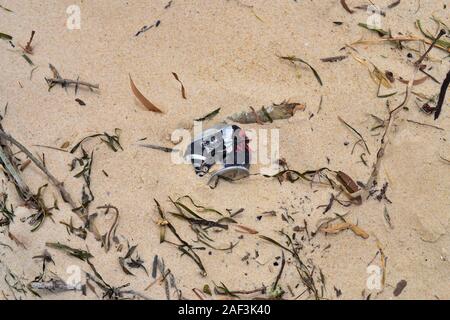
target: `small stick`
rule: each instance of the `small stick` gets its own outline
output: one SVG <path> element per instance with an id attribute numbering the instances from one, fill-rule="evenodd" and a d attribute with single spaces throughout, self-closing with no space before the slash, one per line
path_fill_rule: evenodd
<path id="1" fill-rule="evenodd" d="M 407 122 L 419 125 L 428 127 L 436 129 L 443 131 L 446 131 L 442 128 L 434 125 L 418 122 L 415 122 L 417 121 L 407 119 Z"/>
<path id="2" fill-rule="evenodd" d="M 87 82 L 76 80 L 57 78 L 45 78 L 50 88 L 57 84 L 61 84 L 64 88 L 70 85 L 75 85 L 77 89 L 80 86 L 84 86 L 88 88 L 92 91 L 94 90 L 92 89 L 99 89 L 99 85 L 97 84 L 92 84 Z"/>

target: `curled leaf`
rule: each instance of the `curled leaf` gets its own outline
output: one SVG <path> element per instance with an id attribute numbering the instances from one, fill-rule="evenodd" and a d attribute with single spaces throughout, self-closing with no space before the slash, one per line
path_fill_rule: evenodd
<path id="1" fill-rule="evenodd" d="M 182 97 L 183 99 L 187 99 L 186 95 L 186 91 L 184 86 L 180 79 L 179 78 L 177 74 L 178 73 L 172 72 L 172 74 L 176 80 L 180 83 L 181 87 Z"/>
<path id="2" fill-rule="evenodd" d="M 130 79 L 130 85 L 133 93 L 136 97 L 146 108 L 148 110 L 153 112 L 162 113 L 162 111 L 158 108 L 143 95 L 136 86 L 133 81 L 131 75 L 129 75 Z"/>

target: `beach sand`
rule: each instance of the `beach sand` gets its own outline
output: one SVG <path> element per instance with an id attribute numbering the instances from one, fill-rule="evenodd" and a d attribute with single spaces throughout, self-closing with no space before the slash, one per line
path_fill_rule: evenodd
<path id="1" fill-rule="evenodd" d="M 397 80 L 381 93 L 398 92 L 389 98 L 377 98 L 377 87 L 366 67 L 351 56 L 352 49 L 340 49 L 360 39 L 380 39 L 377 34 L 357 25 L 368 21 L 367 11 L 357 9 L 350 15 L 338 1 L 205 1 L 173 1 L 167 9 L 168 1 L 0 1 L 11 12 L 0 9 L 0 32 L 14 36 L 15 49 L 5 40 L 0 41 L 0 106 L 9 105 L 2 121 L 3 129 L 44 160 L 49 171 L 61 181 L 78 204 L 83 183 L 70 168 L 74 154 L 37 146 L 59 147 L 68 141 L 71 147 L 88 135 L 121 129 L 120 140 L 123 149 L 115 153 L 96 137 L 82 145 L 94 155 L 90 183 L 95 198 L 88 213 L 98 213 L 95 223 L 101 234 L 108 232 L 114 220 L 97 206 L 114 205 L 120 212 L 116 239 L 108 253 L 90 232 L 85 240 L 68 233 L 61 221 L 79 226 L 83 224 L 50 183 L 43 196 L 49 208 L 57 198 L 59 208 L 33 233 L 26 217 L 33 213 L 19 197 L 12 183 L 2 174 L 2 187 L 15 211 L 14 221 L 0 233 L 0 299 L 36 299 L 30 291 L 16 289 L 33 281 L 42 272 L 42 260 L 32 258 L 47 250 L 55 262 L 47 264 L 46 277 L 66 280 L 92 270 L 87 263 L 45 245 L 51 241 L 91 252 L 93 265 L 106 282 L 115 288 L 128 283 L 129 288 L 151 299 L 167 299 L 164 280 L 153 284 L 152 265 L 155 255 L 164 260 L 171 299 L 177 298 L 175 285 L 186 299 L 198 299 L 192 289 L 225 284 L 229 290 L 249 291 L 266 286 L 270 289 L 280 271 L 282 249 L 259 237 L 266 236 L 287 245 L 279 230 L 296 237 L 300 258 L 312 269 L 320 297 L 331 299 L 450 299 L 450 187 L 449 144 L 450 114 L 447 98 L 438 121 L 419 110 L 424 103 L 412 94 L 406 109 L 397 113 L 380 169 L 378 189 L 388 182 L 387 199 L 364 198 L 361 205 L 343 206 L 335 202 L 328 212 L 322 213 L 336 189 L 303 181 L 283 182 L 258 174 L 267 164 L 253 164 L 250 177 L 233 183 L 221 181 L 215 190 L 207 186 L 208 177 L 198 178 L 190 164 L 174 164 L 170 154 L 137 146 L 140 142 L 176 148 L 169 136 L 177 129 L 192 130 L 193 120 L 221 107 L 219 115 L 203 124 L 211 127 L 234 113 L 287 101 L 305 104 L 305 110 L 297 112 L 292 118 L 271 123 L 241 125 L 245 130 L 278 129 L 280 154 L 292 170 L 305 171 L 326 167 L 346 173 L 356 181 L 367 182 L 377 155 L 383 129 L 370 130 L 377 124 L 371 114 L 383 119 L 404 100 L 406 85 Z M 197 238 L 187 222 L 168 214 L 176 210 L 169 200 L 189 194 L 195 202 L 228 215 L 228 210 L 246 209 L 235 217 L 238 224 L 259 232 L 249 235 L 231 224 L 228 230 L 210 233 L 219 248 L 238 243 L 232 250 L 219 251 L 193 241 Z M 449 25 L 449 1 L 404 0 L 381 17 L 382 28 L 394 34 L 422 36 L 414 22 L 419 19 L 433 34 L 437 26 L 429 17 L 436 16 Z M 387 43 L 351 46 L 380 69 L 409 80 L 414 72 L 413 64 L 428 47 L 419 42 L 405 42 L 403 51 Z M 205 250 L 196 250 L 208 274 L 202 277 L 197 265 L 170 243 L 159 243 L 160 227 L 154 199 L 158 200 L 167 217 L 183 239 Z M 286 251 L 286 265 L 278 284 L 285 292 L 284 299 L 311 299 L 295 268 L 297 261 Z M 52 63 L 64 78 L 77 79 L 100 84 L 100 90 L 94 92 L 81 88 L 75 96 L 74 87 L 49 89 L 44 78 L 53 76 L 47 64 Z M 366 240 L 349 230 L 330 235 L 316 230 L 320 222 L 339 214 L 369 234 Z M 427 71 L 442 83 L 449 69 L 448 53 L 434 48 L 424 63 L 434 68 Z M 42 299 L 101 299 L 103 291 L 91 282 L 96 291 L 55 293 L 37 290 Z M 128 244 L 135 248 L 146 269 L 129 269 L 135 276 L 124 273 L 118 259 L 126 254 Z M 31 163 L 21 174 L 34 193 L 49 180 Z M 148 112 L 131 92 L 129 74 L 143 94 L 165 113 Z M 68 30 L 66 8 L 78 4 L 81 16 L 81 30 Z M 430 79 L 412 89 L 425 96 L 437 96 L 441 86 Z M 25 45 L 32 29 L 36 31 L 31 58 L 37 70 L 26 62 L 18 44 Z M 280 60 L 278 56 L 296 56 L 310 63 L 324 83 L 321 87 L 310 68 Z M 340 117 L 353 126 L 366 139 L 368 151 L 360 143 L 351 151 L 358 137 L 337 118 Z M 348 54 L 345 60 L 329 63 L 319 59 Z M 402 279 L 408 284 L 397 297 L 393 291 Z M 181 96 L 180 84 L 171 73 L 177 73 L 186 90 L 186 100 Z M 140 28 L 154 24 L 158 19 L 161 23 L 135 37 Z M 352 8 L 369 2 L 348 0 Z M 393 1 L 373 1 L 383 9 Z M 203 213 L 210 220 L 219 218 L 215 213 Z M 24 153 L 17 153 L 18 159 L 26 160 Z M 10 232 L 23 246 L 9 238 Z M 167 230 L 167 239 L 177 241 Z M 213 293 L 212 299 L 225 298 Z M 413 123 L 428 123 L 438 128 Z M 82 107 L 74 99 L 85 101 Z M 392 227 L 386 222 L 387 211 Z"/>

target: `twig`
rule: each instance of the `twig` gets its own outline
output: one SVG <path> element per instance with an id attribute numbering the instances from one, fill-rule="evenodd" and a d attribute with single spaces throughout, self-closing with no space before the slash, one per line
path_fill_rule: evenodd
<path id="1" fill-rule="evenodd" d="M 418 122 L 415 122 L 417 121 L 407 119 L 407 122 L 412 123 L 419 125 L 428 127 L 436 129 L 443 131 L 446 131 L 442 128 L 434 125 Z"/>
<path id="2" fill-rule="evenodd" d="M 94 90 L 92 89 L 99 89 L 99 85 L 97 84 L 92 84 L 87 82 L 76 80 L 57 78 L 45 78 L 46 81 L 49 86 L 49 90 L 50 89 L 57 84 L 61 84 L 62 87 L 66 87 L 70 85 L 75 85 L 77 89 L 80 86 L 84 86 L 88 88 L 92 91 Z"/>
<path id="3" fill-rule="evenodd" d="M 365 186 L 366 191 L 373 187 L 376 180 L 377 180 L 381 164 L 382 159 L 385 153 L 386 148 L 388 143 L 388 138 L 395 116 L 399 110 L 408 104 L 415 78 L 422 63 L 428 54 L 436 44 L 436 42 L 446 33 L 442 30 L 425 53 L 414 63 L 415 67 L 411 78 L 408 84 L 406 91 L 405 98 L 401 104 L 391 111 L 390 110 L 389 115 L 385 129 L 381 139 L 381 143 L 377 153 L 377 158 L 375 163 L 374 163 L 372 172 Z"/>

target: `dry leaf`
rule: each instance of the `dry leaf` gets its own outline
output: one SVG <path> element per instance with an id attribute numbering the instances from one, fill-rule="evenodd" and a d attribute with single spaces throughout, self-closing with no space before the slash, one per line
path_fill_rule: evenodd
<path id="1" fill-rule="evenodd" d="M 429 77 L 427 76 L 424 77 L 419 79 L 415 79 L 413 82 L 413 86 L 419 85 L 425 82 Z M 398 80 L 402 83 L 405 84 L 409 84 L 410 81 L 408 80 L 406 80 L 400 77 Z"/>
<path id="2" fill-rule="evenodd" d="M 369 234 L 359 227 L 353 224 L 349 223 L 345 222 L 347 223 L 342 223 L 338 224 L 328 227 L 323 227 L 319 229 L 320 231 L 325 233 L 336 234 L 341 232 L 342 231 L 349 229 L 357 235 L 365 239 L 369 238 Z"/>
<path id="3" fill-rule="evenodd" d="M 145 97 L 138 89 L 135 85 L 130 74 L 130 82 L 131 88 L 133 92 L 136 97 L 147 109 L 148 110 L 153 112 L 162 113 L 162 111 L 158 108 Z"/>
<path id="4" fill-rule="evenodd" d="M 252 234 L 258 234 L 259 232 L 255 230 L 245 226 L 241 225 L 235 225 L 236 229 L 241 229 L 239 230 L 235 230 L 238 232 Z"/>
<path id="5" fill-rule="evenodd" d="M 344 186 L 347 191 L 351 194 L 356 192 L 359 191 L 359 187 L 358 186 L 354 181 L 353 179 L 348 176 L 348 175 L 341 171 L 338 171 L 337 174 L 337 178 L 340 183 Z"/>
<path id="6" fill-rule="evenodd" d="M 185 88 L 183 84 L 176 73 L 174 72 L 172 72 L 172 74 L 176 80 L 180 83 L 181 87 L 182 97 L 183 99 L 187 99 L 186 92 Z"/>
<path id="7" fill-rule="evenodd" d="M 369 238 L 369 234 L 361 228 L 356 225 L 350 224 L 350 229 L 357 235 L 364 239 L 368 239 Z"/>

